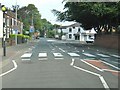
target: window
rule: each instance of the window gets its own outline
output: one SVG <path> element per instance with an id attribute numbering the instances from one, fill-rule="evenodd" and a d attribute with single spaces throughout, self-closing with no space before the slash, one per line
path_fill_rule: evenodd
<path id="1" fill-rule="evenodd" d="M 78 32 L 80 32 L 80 28 L 78 28 Z"/>
<path id="2" fill-rule="evenodd" d="M 16 20 L 14 18 L 14 25 L 16 25 Z"/>
<path id="3" fill-rule="evenodd" d="M 91 38 L 91 35 L 89 35 L 89 38 Z"/>
<path id="4" fill-rule="evenodd" d="M 72 32 L 72 28 L 69 28 L 69 32 Z"/>
<path id="5" fill-rule="evenodd" d="M 72 37 L 72 34 L 69 34 L 69 39 L 73 38 Z"/>
<path id="6" fill-rule="evenodd" d="M 75 27 L 72 28 L 75 29 Z"/>
<path id="7" fill-rule="evenodd" d="M 7 18 L 7 26 L 9 26 L 9 18 Z"/>
<path id="8" fill-rule="evenodd" d="M 10 20 L 10 24 L 12 27 L 12 17 Z"/>

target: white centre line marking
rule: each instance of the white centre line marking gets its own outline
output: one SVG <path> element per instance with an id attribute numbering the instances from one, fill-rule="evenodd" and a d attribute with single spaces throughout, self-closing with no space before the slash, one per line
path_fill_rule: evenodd
<path id="1" fill-rule="evenodd" d="M 101 62 L 102 62 L 116 69 L 120 70 L 120 68 L 117 67 L 111 64 L 101 60 Z"/>
<path id="2" fill-rule="evenodd" d="M 64 52 L 66 51 L 60 48 L 58 49 L 61 50 L 63 52 Z"/>
<path id="3" fill-rule="evenodd" d="M 75 53 L 69 53 L 67 54 L 74 57 L 74 56 L 77 57 L 81 56 Z"/>
<path id="4" fill-rule="evenodd" d="M 120 73 L 120 71 L 113 70 L 109 69 L 101 69 L 105 71 L 115 72 Z"/>
<path id="5" fill-rule="evenodd" d="M 120 56 L 116 55 L 110 55 L 117 58 L 120 58 Z"/>
<path id="6" fill-rule="evenodd" d="M 96 54 L 99 56 L 106 58 L 110 57 L 110 56 L 102 54 Z"/>
<path id="7" fill-rule="evenodd" d="M 83 55 L 90 57 L 95 57 L 97 56 L 87 53 L 83 53 Z"/>
<path id="8" fill-rule="evenodd" d="M 1 77 L 17 69 L 17 67 L 18 67 L 16 62 L 13 60 L 12 61 L 14 65 L 14 68 L 13 68 L 6 72 L 2 74 L 0 74 L 0 78 Z"/>

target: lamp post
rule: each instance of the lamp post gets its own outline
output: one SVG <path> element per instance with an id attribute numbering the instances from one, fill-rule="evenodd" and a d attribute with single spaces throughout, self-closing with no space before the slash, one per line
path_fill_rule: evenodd
<path id="1" fill-rule="evenodd" d="M 4 29 L 5 27 L 5 13 L 7 10 L 5 6 L 3 5 L 1 6 L 3 13 L 3 56 L 6 56 L 6 37 L 5 39 L 6 34 Z"/>

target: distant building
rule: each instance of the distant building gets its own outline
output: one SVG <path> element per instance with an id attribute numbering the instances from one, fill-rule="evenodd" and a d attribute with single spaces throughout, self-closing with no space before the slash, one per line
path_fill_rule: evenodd
<path id="1" fill-rule="evenodd" d="M 94 36 L 96 33 L 93 27 L 91 30 L 85 30 L 82 28 L 80 23 L 74 23 L 74 24 L 66 26 L 61 26 L 58 30 L 59 33 L 62 33 L 62 37 L 64 37 L 64 39 L 69 40 L 74 40 L 85 41 L 89 41 L 94 42 Z"/>

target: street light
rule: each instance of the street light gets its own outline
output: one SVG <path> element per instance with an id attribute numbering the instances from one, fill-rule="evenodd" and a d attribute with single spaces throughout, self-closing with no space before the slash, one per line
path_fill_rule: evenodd
<path id="1" fill-rule="evenodd" d="M 4 29 L 5 27 L 5 19 L 4 21 L 5 17 L 5 13 L 7 10 L 7 8 L 3 5 L 2 4 L 1 8 L 3 12 L 3 56 L 6 56 L 6 42 L 5 44 L 6 40 L 5 41 L 6 37 L 5 39 L 6 34 Z"/>

